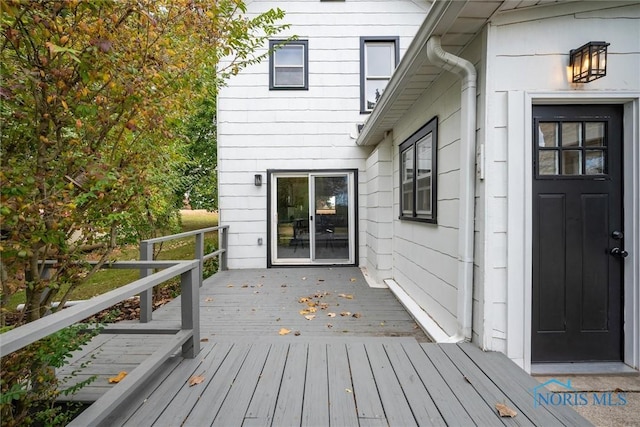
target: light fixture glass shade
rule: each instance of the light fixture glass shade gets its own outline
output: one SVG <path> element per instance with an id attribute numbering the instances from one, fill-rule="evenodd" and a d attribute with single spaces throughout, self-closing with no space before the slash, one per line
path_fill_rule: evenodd
<path id="1" fill-rule="evenodd" d="M 570 64 L 572 71 L 572 83 L 587 83 L 602 77 L 606 76 L 606 64 L 608 43 L 601 41 L 592 41 L 576 49 L 570 50 Z"/>

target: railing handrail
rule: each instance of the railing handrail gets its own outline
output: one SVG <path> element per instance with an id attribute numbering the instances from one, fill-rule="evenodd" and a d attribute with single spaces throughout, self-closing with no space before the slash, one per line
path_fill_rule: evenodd
<path id="1" fill-rule="evenodd" d="M 163 270 L 103 294 L 94 297 L 80 304 L 70 307 L 6 332 L 0 335 L 0 356 L 3 357 L 64 328 L 87 318 L 132 296 L 136 295 L 183 273 L 194 270 L 199 270 L 199 260 L 187 260 L 185 261 L 121 261 L 103 265 L 106 268 L 164 268 Z"/>
<path id="2" fill-rule="evenodd" d="M 202 286 L 203 279 L 204 261 L 219 255 L 219 269 L 223 271 L 227 269 L 228 225 L 220 225 L 164 236 L 143 240 L 140 243 L 140 260 L 149 260 L 153 259 L 154 244 L 186 237 L 195 236 L 195 254 L 194 258 L 198 260 L 200 265 L 200 269 L 199 286 Z M 152 305 L 152 295 L 150 291 L 145 291 L 140 294 L 140 322 L 145 323 L 151 321 L 153 308 Z M 218 250 L 207 254 L 204 251 L 204 241 L 205 233 L 216 231 L 219 232 Z M 144 277 L 151 274 L 151 270 L 147 268 L 140 268 L 140 276 Z"/>
<path id="3" fill-rule="evenodd" d="M 223 225 L 221 226 L 217 226 L 204 228 L 175 234 L 148 239 L 143 240 L 140 242 L 154 243 L 158 243 L 171 240 L 192 236 L 203 233 L 206 233 L 229 228 L 229 225 Z"/>

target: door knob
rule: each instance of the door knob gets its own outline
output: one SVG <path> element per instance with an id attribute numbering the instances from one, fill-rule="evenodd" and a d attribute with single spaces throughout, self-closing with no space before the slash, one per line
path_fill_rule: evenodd
<path id="1" fill-rule="evenodd" d="M 620 240 L 623 239 L 624 236 L 622 232 L 616 230 L 611 233 L 611 237 L 616 240 Z"/>
<path id="2" fill-rule="evenodd" d="M 610 250 L 610 254 L 621 258 L 625 258 L 628 256 L 628 252 L 626 250 L 622 250 L 619 248 L 617 247 L 615 247 Z"/>

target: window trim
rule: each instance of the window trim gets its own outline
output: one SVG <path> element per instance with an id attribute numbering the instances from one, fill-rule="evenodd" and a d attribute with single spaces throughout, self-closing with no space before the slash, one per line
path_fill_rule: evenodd
<path id="1" fill-rule="evenodd" d="M 284 40 L 269 40 L 269 90 L 308 90 L 308 40 L 296 40 L 292 41 Z M 303 47 L 303 62 L 302 66 L 303 70 L 303 76 L 304 84 L 300 86 L 275 86 L 275 67 L 274 54 L 276 45 L 298 45 Z"/>
<path id="2" fill-rule="evenodd" d="M 437 163 L 438 131 L 438 117 L 436 116 L 430 120 L 423 126 L 403 142 L 399 146 L 399 220 L 405 220 L 437 224 L 437 178 L 438 174 Z M 418 157 L 416 151 L 417 144 L 430 134 L 432 135 L 432 144 L 431 148 L 432 152 L 431 179 L 431 215 L 417 214 L 417 167 Z M 413 156 L 413 166 L 412 189 L 413 203 L 411 216 L 403 212 L 403 165 L 402 161 L 403 155 L 408 150 L 412 150 Z"/>
<path id="3" fill-rule="evenodd" d="M 365 56 L 366 44 L 369 42 L 389 42 L 394 44 L 395 56 L 394 54 L 395 63 L 392 68 L 392 76 L 399 62 L 399 36 L 367 36 L 365 37 L 360 37 L 360 114 L 370 114 L 372 110 L 366 110 L 365 90 L 367 77 L 365 74 Z"/>

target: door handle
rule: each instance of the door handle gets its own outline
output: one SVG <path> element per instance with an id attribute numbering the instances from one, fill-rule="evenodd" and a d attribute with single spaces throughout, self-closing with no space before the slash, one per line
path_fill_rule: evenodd
<path id="1" fill-rule="evenodd" d="M 621 250 L 620 248 L 616 247 L 615 247 L 610 250 L 610 254 L 614 256 L 616 256 L 620 258 L 625 258 L 629 255 L 627 251 L 625 250 Z"/>

